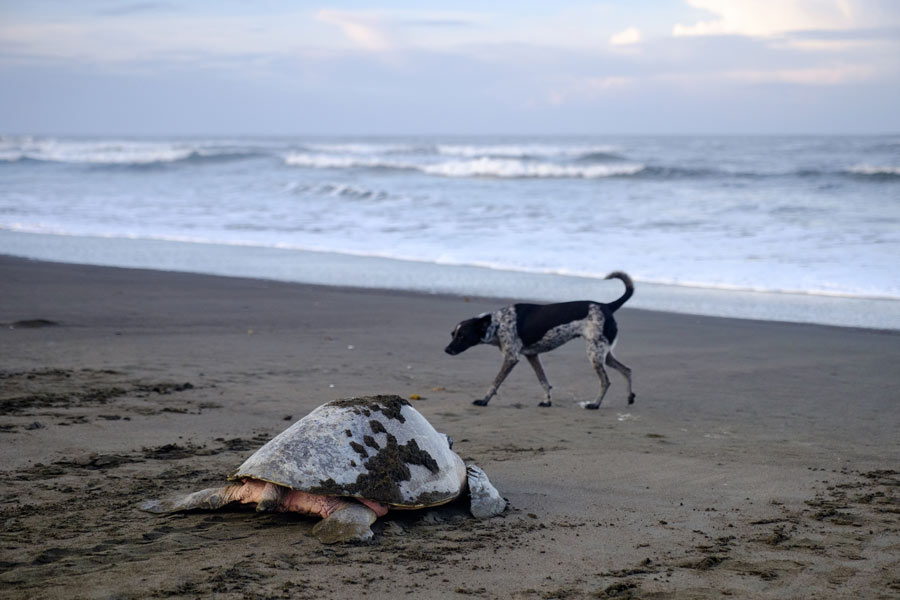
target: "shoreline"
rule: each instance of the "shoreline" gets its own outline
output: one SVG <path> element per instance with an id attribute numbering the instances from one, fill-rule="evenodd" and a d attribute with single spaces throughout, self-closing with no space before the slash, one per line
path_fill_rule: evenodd
<path id="1" fill-rule="evenodd" d="M 619 296 L 621 289 L 615 282 L 586 277 L 501 270 L 487 267 L 450 265 L 326 252 L 209 243 L 28 233 L 0 230 L 0 255 L 75 264 L 144 269 L 260 279 L 305 284 L 383 290 L 402 290 L 434 295 L 511 298 L 520 301 L 554 302 L 582 298 L 608 302 Z M 779 292 L 763 292 L 637 282 L 638 291 L 628 307 L 689 315 L 728 317 L 756 320 L 804 323 L 900 331 L 900 300 L 878 297 L 858 297 Z"/>
<path id="2" fill-rule="evenodd" d="M 542 302 L 541 298 L 501 295 L 456 293 L 452 291 L 427 291 L 388 287 L 369 287 L 335 283 L 318 283 L 242 275 L 232 275 L 183 270 L 172 270 L 164 268 L 123 266 L 50 260 L 0 253 L 0 260 L 22 261 L 26 263 L 56 265 L 60 267 L 79 267 L 153 273 L 191 277 L 208 278 L 299 286 L 323 292 L 331 291 L 353 294 L 371 294 L 415 298 L 423 300 L 432 299 L 489 303 L 497 307 L 517 302 Z M 655 314 L 662 318 L 667 316 L 732 321 L 741 321 L 788 325 L 854 330 L 889 335 L 900 335 L 900 329 L 824 323 L 696 313 L 632 306 L 634 297 L 622 309 L 631 312 Z M 893 301 L 881 298 L 839 298 L 869 302 Z M 748 292 L 756 294 L 780 295 L 780 292 Z M 635 281 L 635 289 L 642 288 L 647 284 Z M 704 288 L 714 292 L 731 293 L 727 291 Z M 314 254 L 333 254 L 327 252 L 309 251 Z M 803 296 L 804 294 L 783 293 L 790 296 Z M 0 327 L 10 324 L 0 322 Z M 590 279 L 594 282 L 605 281 Z M 621 285 L 615 282 L 609 285 Z"/>
<path id="3" fill-rule="evenodd" d="M 425 598 L 700 598 L 895 597 L 900 593 L 899 415 L 896 409 L 898 333 L 889 331 L 685 315 L 625 307 L 616 313 L 620 334 L 616 356 L 634 370 L 636 403 L 628 407 L 618 373 L 600 411 L 584 411 L 576 405 L 596 393 L 597 381 L 577 340 L 541 357 L 554 392 L 554 408 L 538 409 L 543 392 L 526 364 L 516 368 L 487 408 L 471 406 L 499 369 L 500 357 L 493 348 L 474 348 L 454 358 L 442 352 L 457 321 L 496 307 L 500 299 L 316 286 L 267 280 L 44 262 L 0 256 L 4 293 L 0 298 L 0 437 L 0 514 L 6 526 L 0 580 L 8 597 L 90 598 L 294 596 L 395 598 L 401 591 Z M 338 398 L 381 393 L 423 398 L 412 401 L 437 429 L 454 437 L 458 454 L 480 465 L 512 506 L 503 517 L 476 522 L 459 506 L 392 514 L 376 522 L 373 545 L 324 547 L 308 534 L 316 520 L 290 515 L 261 515 L 238 509 L 155 518 L 134 509 L 142 499 L 214 486 L 250 452 L 321 403 Z M 58 324 L 10 329 L 8 323 L 41 319 Z"/>

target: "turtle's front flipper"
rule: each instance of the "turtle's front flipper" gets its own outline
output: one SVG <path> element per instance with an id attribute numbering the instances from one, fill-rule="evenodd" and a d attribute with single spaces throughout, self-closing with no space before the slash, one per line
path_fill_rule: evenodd
<path id="1" fill-rule="evenodd" d="M 470 510 L 474 517 L 481 519 L 499 515 L 506 509 L 507 502 L 490 482 L 487 476 L 481 468 L 475 465 L 467 465 L 468 486 L 471 499 Z"/>
<path id="2" fill-rule="evenodd" d="M 243 487 L 239 483 L 216 488 L 209 488 L 183 496 L 162 500 L 145 500 L 138 505 L 139 510 L 160 514 L 191 510 L 215 510 L 235 500 L 235 493 Z"/>
<path id="3" fill-rule="evenodd" d="M 349 502 L 346 506 L 339 508 L 329 516 L 318 523 L 313 527 L 312 532 L 321 543 L 328 544 L 353 541 L 367 541 L 374 537 L 370 527 L 375 521 L 377 517 L 374 511 L 359 502 Z"/>
<path id="4" fill-rule="evenodd" d="M 280 508 L 287 488 L 271 483 L 266 483 L 256 499 L 257 503 L 256 512 L 272 512 Z"/>

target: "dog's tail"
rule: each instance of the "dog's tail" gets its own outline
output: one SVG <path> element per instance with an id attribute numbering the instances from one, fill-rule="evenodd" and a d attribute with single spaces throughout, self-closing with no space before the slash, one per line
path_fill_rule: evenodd
<path id="1" fill-rule="evenodd" d="M 621 271 L 615 271 L 607 275 L 605 279 L 619 279 L 625 284 L 625 293 L 618 299 L 606 305 L 611 312 L 615 312 L 630 299 L 634 292 L 634 285 L 629 275 Z"/>

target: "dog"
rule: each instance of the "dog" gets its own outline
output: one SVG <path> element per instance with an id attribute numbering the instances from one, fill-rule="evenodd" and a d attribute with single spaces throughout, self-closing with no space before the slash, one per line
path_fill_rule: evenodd
<path id="1" fill-rule="evenodd" d="M 608 304 L 589 301 L 576 301 L 543 305 L 519 303 L 460 322 L 452 332 L 453 339 L 444 351 L 452 357 L 478 344 L 490 344 L 498 347 L 504 359 L 499 372 L 484 398 L 473 401 L 475 405 L 486 406 L 519 360 L 520 354 L 525 357 L 534 370 L 546 396 L 546 400 L 538 404 L 543 407 L 552 406 L 551 389 L 538 355 L 550 351 L 577 337 L 584 337 L 587 343 L 587 355 L 600 380 L 600 391 L 595 400 L 583 406 L 588 409 L 598 409 L 611 384 L 604 365 L 619 371 L 628 381 L 628 405 L 634 404 L 635 396 L 632 390 L 632 370 L 611 354 L 617 339 L 618 328 L 613 315 L 634 293 L 634 284 L 625 272 L 617 271 L 608 275 L 605 279 L 619 279 L 625 284 L 625 292 L 621 297 Z"/>

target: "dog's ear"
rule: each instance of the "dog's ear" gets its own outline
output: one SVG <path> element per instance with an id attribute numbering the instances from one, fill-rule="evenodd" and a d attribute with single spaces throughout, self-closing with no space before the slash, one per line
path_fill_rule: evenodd
<path id="1" fill-rule="evenodd" d="M 492 322 L 492 317 L 489 313 L 479 317 L 476 323 L 476 329 L 479 335 L 482 339 L 486 334 Z"/>

